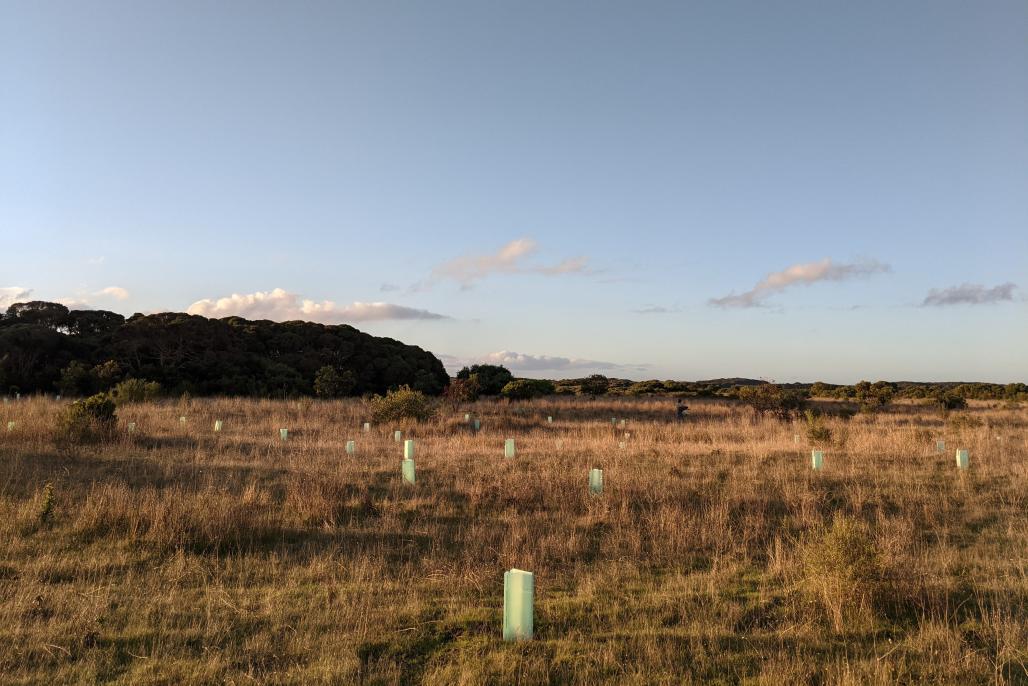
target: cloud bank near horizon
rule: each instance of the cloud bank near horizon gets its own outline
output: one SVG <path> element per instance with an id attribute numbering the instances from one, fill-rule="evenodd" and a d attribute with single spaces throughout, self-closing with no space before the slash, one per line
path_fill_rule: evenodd
<path id="1" fill-rule="evenodd" d="M 383 302 L 366 302 L 356 301 L 347 305 L 339 305 L 333 301 L 325 300 L 318 302 L 280 288 L 265 292 L 260 291 L 248 294 L 235 294 L 215 299 L 205 299 L 194 302 L 186 309 L 187 313 L 213 318 L 236 316 L 252 319 L 267 319 L 277 321 L 305 320 L 328 324 L 396 320 L 446 320 L 447 316 L 429 311 Z"/>
<path id="2" fill-rule="evenodd" d="M 449 372 L 455 373 L 463 367 L 478 364 L 488 364 L 504 366 L 516 375 L 543 372 L 560 372 L 584 374 L 607 371 L 612 372 L 624 371 L 637 372 L 645 371 L 650 366 L 645 364 L 629 365 L 603 361 L 547 355 L 534 355 L 504 350 L 470 358 L 462 358 L 450 355 L 437 355 Z"/>
<path id="3" fill-rule="evenodd" d="M 5 309 L 18 302 L 23 302 L 29 299 L 34 289 L 17 286 L 10 286 L 8 287 L 0 287 L 0 309 Z"/>

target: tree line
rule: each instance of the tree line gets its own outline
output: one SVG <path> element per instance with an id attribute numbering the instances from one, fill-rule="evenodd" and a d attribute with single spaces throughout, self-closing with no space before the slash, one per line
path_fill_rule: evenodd
<path id="1" fill-rule="evenodd" d="M 388 338 L 371 336 L 347 325 L 327 325 L 300 321 L 280 322 L 247 320 L 239 317 L 213 319 L 182 313 L 136 314 L 126 319 L 117 313 L 100 310 L 72 310 L 58 303 L 35 301 L 12 305 L 0 319 L 0 392 L 25 394 L 62 392 L 68 395 L 85 395 L 109 389 L 128 379 L 159 383 L 164 392 L 177 394 L 287 397 L 304 395 L 341 396 L 381 393 L 404 385 L 433 396 L 443 392 L 450 380 L 442 364 L 431 352 Z"/>

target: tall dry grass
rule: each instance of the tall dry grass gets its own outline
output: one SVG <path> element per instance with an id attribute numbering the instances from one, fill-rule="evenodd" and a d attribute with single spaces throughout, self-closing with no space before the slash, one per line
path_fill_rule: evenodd
<path id="1" fill-rule="evenodd" d="M 675 424 L 672 404 L 654 399 L 546 399 L 526 404 L 487 402 L 449 410 L 424 425 L 360 427 L 370 413 L 360 402 L 197 400 L 121 407 L 118 441 L 62 452 L 51 441 L 58 403 L 37 398 L 0 407 L 0 672 L 3 683 L 288 683 L 449 684 L 910 683 L 1028 683 L 1026 547 L 1028 536 L 1028 412 L 978 404 L 970 410 L 983 424 L 953 428 L 932 410 L 912 404 L 829 424 L 834 436 L 822 472 L 812 472 L 802 426 L 756 418 L 746 409 L 720 402 L 693 402 L 689 421 Z M 536 572 L 536 641 L 513 645 L 500 642 L 502 572 L 512 566 Z M 396 427 L 417 440 L 417 486 L 401 483 Z M 586 478 L 591 467 L 604 469 L 605 493 L 590 497 Z M 952 456 L 958 447 L 970 449 L 972 469 L 958 473 Z M 461 421 L 466 410 L 483 420 L 477 435 Z M 503 440 L 516 438 L 518 456 L 504 460 Z M 624 430 L 610 426 L 610 417 L 628 418 Z M 356 456 L 343 450 L 347 439 L 357 440 Z M 946 453 L 935 452 L 937 438 L 946 439 Z"/>

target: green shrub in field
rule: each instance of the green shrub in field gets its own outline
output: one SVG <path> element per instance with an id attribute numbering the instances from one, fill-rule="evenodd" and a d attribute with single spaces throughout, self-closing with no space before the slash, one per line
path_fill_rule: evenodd
<path id="1" fill-rule="evenodd" d="M 56 422 L 55 439 L 59 444 L 77 445 L 94 442 L 112 437 L 117 424 L 116 405 L 108 394 L 102 393 L 75 402 L 63 409 Z"/>
<path id="2" fill-rule="evenodd" d="M 501 391 L 501 395 L 507 398 L 520 400 L 525 399 L 530 399 L 547 395 L 552 395 L 555 390 L 554 384 L 550 381 L 546 380 L 526 379 L 516 379 L 506 384 Z"/>
<path id="3" fill-rule="evenodd" d="M 963 410 L 967 408 L 967 400 L 962 396 L 953 392 L 944 392 L 938 394 L 932 398 L 929 402 L 935 405 L 944 413 L 952 411 Z"/>
<path id="4" fill-rule="evenodd" d="M 787 420 L 801 412 L 806 404 L 806 395 L 801 391 L 784 389 L 775 384 L 766 383 L 743 387 L 738 390 L 737 397 L 744 403 L 752 408 L 755 414 L 761 415 L 770 414 L 783 421 Z"/>
<path id="5" fill-rule="evenodd" d="M 50 524 L 56 504 L 53 483 L 47 482 L 44 487 L 39 507 L 36 514 L 38 523 L 43 525 Z"/>
<path id="6" fill-rule="evenodd" d="M 155 382 L 129 378 L 117 384 L 113 389 L 111 394 L 114 401 L 117 405 L 122 405 L 150 401 L 155 399 L 161 394 L 161 385 Z"/>
<path id="7" fill-rule="evenodd" d="M 867 413 L 875 412 L 889 405 L 897 390 L 896 385 L 885 381 L 877 381 L 873 384 L 862 380 L 854 386 L 854 396 L 860 404 L 861 411 Z"/>
<path id="8" fill-rule="evenodd" d="M 409 419 L 421 421 L 431 418 L 435 412 L 435 407 L 431 400 L 423 393 L 412 389 L 408 386 L 403 386 L 396 390 L 388 392 L 386 396 L 375 395 L 371 400 L 372 418 L 377 423 Z"/>
<path id="9" fill-rule="evenodd" d="M 823 416 L 811 410 L 805 412 L 806 425 L 806 434 L 809 442 L 813 445 L 823 446 L 831 442 L 832 436 L 832 430 L 824 424 Z"/>
<path id="10" fill-rule="evenodd" d="M 804 592 L 823 607 L 836 631 L 840 631 L 846 626 L 873 622 L 880 594 L 882 574 L 878 551 L 874 541 L 865 525 L 849 517 L 837 516 L 830 528 L 811 535 L 802 545 L 801 556 Z"/>

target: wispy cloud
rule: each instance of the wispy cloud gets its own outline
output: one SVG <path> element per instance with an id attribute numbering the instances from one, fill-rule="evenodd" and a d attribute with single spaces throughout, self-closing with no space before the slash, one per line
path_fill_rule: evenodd
<path id="1" fill-rule="evenodd" d="M 381 293 L 382 292 L 390 292 L 400 290 L 400 286 L 390 283 L 382 283 L 379 289 Z"/>
<path id="2" fill-rule="evenodd" d="M 127 289 L 116 286 L 109 286 L 93 294 L 96 296 L 104 296 L 111 297 L 118 300 L 125 300 L 129 298 L 129 293 Z"/>
<path id="3" fill-rule="evenodd" d="M 935 306 L 962 305 L 978 305 L 991 304 L 1013 300 L 1017 285 L 1011 282 L 988 288 L 981 284 L 964 283 L 960 285 L 942 289 L 931 289 L 922 303 L 922 307 Z"/>
<path id="4" fill-rule="evenodd" d="M 567 258 L 554 265 L 528 265 L 525 260 L 537 252 L 538 244 L 530 238 L 520 238 L 505 245 L 495 253 L 480 255 L 468 255 L 456 258 L 439 265 L 433 269 L 430 281 L 453 280 L 465 288 L 469 288 L 476 282 L 495 274 L 535 274 L 547 276 L 588 273 L 588 258 L 582 256 Z M 415 289 L 424 288 L 425 284 L 415 284 Z"/>
<path id="5" fill-rule="evenodd" d="M 326 300 L 319 302 L 277 288 L 267 292 L 257 292 L 249 294 L 236 294 L 216 299 L 206 299 L 195 302 L 187 308 L 188 313 L 215 318 L 238 316 L 253 319 L 268 319 L 278 321 L 303 320 L 332 324 L 337 323 L 394 320 L 441 320 L 449 317 L 432 312 L 384 302 L 363 302 L 357 301 L 347 305 L 338 305 L 334 302 Z"/>
<path id="6" fill-rule="evenodd" d="M 634 372 L 643 371 L 649 367 L 641 364 L 629 365 L 586 359 L 544 355 L 536 355 L 506 351 L 499 351 L 477 357 L 469 358 L 461 358 L 450 355 L 438 355 L 440 359 L 451 373 L 465 366 L 475 364 L 485 364 L 502 365 L 516 375 L 549 372 L 572 374 L 584 374 L 602 372 Z"/>
<path id="7" fill-rule="evenodd" d="M 646 305 L 642 307 L 631 311 L 636 314 L 665 314 L 677 312 L 680 310 L 677 306 L 672 308 L 656 305 Z"/>
<path id="8" fill-rule="evenodd" d="M 710 305 L 726 308 L 745 308 L 762 306 L 767 298 L 794 285 L 809 285 L 823 281 L 843 281 L 892 271 L 890 266 L 875 260 L 871 260 L 855 263 L 833 263 L 829 257 L 819 261 L 792 265 L 781 271 L 770 273 L 750 290 L 740 294 L 733 294 L 708 300 Z"/>
<path id="9" fill-rule="evenodd" d="M 29 299 L 34 289 L 12 286 L 10 287 L 0 287 L 0 309 L 5 309 L 18 302 L 24 302 Z"/>

